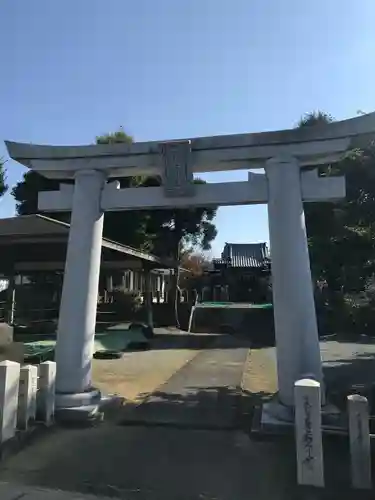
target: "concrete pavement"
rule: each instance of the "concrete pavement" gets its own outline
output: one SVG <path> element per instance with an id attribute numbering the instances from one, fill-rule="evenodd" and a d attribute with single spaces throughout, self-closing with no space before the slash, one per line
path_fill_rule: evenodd
<path id="1" fill-rule="evenodd" d="M 166 425 L 180 428 L 195 429 L 233 429 L 238 425 L 236 421 L 242 377 L 249 346 L 242 340 L 227 336 L 220 336 L 210 345 L 210 349 L 202 351 L 194 358 L 173 375 L 169 380 L 150 395 L 139 407 L 130 409 L 123 421 L 124 425 Z"/>
<path id="2" fill-rule="evenodd" d="M 110 500 L 111 497 L 99 497 L 95 495 L 85 495 L 78 493 L 66 492 L 59 490 L 53 490 L 14 485 L 7 483 L 0 483 L 0 496 L 1 500 Z"/>

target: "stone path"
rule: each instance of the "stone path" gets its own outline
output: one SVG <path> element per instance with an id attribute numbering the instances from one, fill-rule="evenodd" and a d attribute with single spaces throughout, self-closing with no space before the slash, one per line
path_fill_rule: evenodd
<path id="1" fill-rule="evenodd" d="M 0 496 L 1 500 L 109 500 L 114 497 L 99 497 L 95 495 L 83 495 L 78 493 L 66 492 L 59 490 L 52 490 L 37 488 L 33 488 L 25 486 L 17 486 L 6 483 L 0 483 Z"/>
<path id="2" fill-rule="evenodd" d="M 174 375 L 138 407 L 129 411 L 124 420 L 124 425 L 165 425 L 190 429 L 232 429 L 236 427 L 240 389 L 244 367 L 248 351 L 248 346 L 244 347 L 244 341 L 231 337 L 221 336 L 211 345 L 209 350 L 201 352 Z"/>
<path id="3" fill-rule="evenodd" d="M 129 400 L 139 400 L 156 389 L 215 339 L 214 335 L 190 335 L 180 330 L 169 328 L 155 328 L 156 335 L 151 341 L 151 349 L 146 351 L 126 352 L 121 359 L 93 359 L 93 384 L 105 394 L 116 394 Z"/>

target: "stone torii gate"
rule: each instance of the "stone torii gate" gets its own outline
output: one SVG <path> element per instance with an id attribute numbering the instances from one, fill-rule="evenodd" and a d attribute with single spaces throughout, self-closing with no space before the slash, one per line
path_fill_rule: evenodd
<path id="1" fill-rule="evenodd" d="M 39 192 L 39 210 L 72 211 L 71 224 L 59 318 L 56 353 L 57 367 L 57 408 L 83 407 L 99 403 L 100 393 L 91 386 L 91 372 L 104 211 L 181 207 L 268 204 L 279 392 L 281 405 L 292 406 L 294 381 L 309 373 L 322 383 L 321 361 L 303 206 L 303 202 L 337 200 L 345 197 L 345 179 L 341 177 L 319 177 L 317 166 L 338 161 L 346 151 L 375 131 L 375 112 L 364 116 L 322 126 L 262 133 L 199 138 L 178 141 L 82 146 L 45 146 L 6 142 L 10 157 L 49 178 L 62 180 L 59 192 Z M 265 174 L 249 174 L 248 181 L 193 185 L 193 173 L 256 168 L 265 168 Z M 160 187 L 132 188 L 122 189 L 114 178 L 144 175 L 160 175 L 164 183 Z M 74 179 L 74 185 L 64 184 L 66 179 Z"/>

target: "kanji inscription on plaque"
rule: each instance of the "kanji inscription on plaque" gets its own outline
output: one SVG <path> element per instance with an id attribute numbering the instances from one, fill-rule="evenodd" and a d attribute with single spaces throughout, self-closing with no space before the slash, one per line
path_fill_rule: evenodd
<path id="1" fill-rule="evenodd" d="M 170 197 L 193 196 L 194 192 L 193 173 L 191 162 L 191 141 L 174 141 L 160 144 L 160 151 L 162 159 L 163 171 L 163 184 L 166 196 Z"/>

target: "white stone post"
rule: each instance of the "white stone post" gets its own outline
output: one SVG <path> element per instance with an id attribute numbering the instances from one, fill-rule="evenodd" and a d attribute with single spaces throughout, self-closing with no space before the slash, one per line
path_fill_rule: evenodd
<path id="1" fill-rule="evenodd" d="M 163 303 L 166 302 L 166 278 L 164 274 L 162 275 L 161 286 L 161 299 Z"/>
<path id="2" fill-rule="evenodd" d="M 106 277 L 106 287 L 108 292 L 113 292 L 113 276 L 112 274 L 108 274 Z"/>
<path id="3" fill-rule="evenodd" d="M 31 365 L 28 365 L 21 367 L 20 374 L 18 406 L 17 421 L 17 427 L 23 430 L 27 430 L 29 421 L 35 420 L 36 416 L 36 402 L 38 383 L 38 370 L 37 366 Z"/>
<path id="4" fill-rule="evenodd" d="M 191 330 L 193 326 L 193 322 L 195 310 L 196 308 L 194 304 L 191 309 L 189 320 L 188 329 L 188 333 L 191 333 Z"/>
<path id="5" fill-rule="evenodd" d="M 15 280 L 14 269 L 8 279 L 7 298 L 6 304 L 7 316 L 5 319 L 10 325 L 14 325 L 13 324 L 15 320 L 15 306 L 16 308 L 15 295 L 16 288 L 15 285 Z"/>
<path id="6" fill-rule="evenodd" d="M 152 280 L 152 275 L 149 269 L 145 269 L 144 280 L 145 286 L 144 299 L 144 303 L 146 307 L 147 322 L 148 326 L 152 328 L 153 330 L 153 307 Z"/>
<path id="7" fill-rule="evenodd" d="M 359 489 L 372 489 L 371 468 L 371 453 L 369 423 L 369 414 L 368 401 L 364 396 L 356 395 L 348 395 L 349 431 L 350 443 L 351 465 L 351 471 L 352 487 Z"/>
<path id="8" fill-rule="evenodd" d="M 56 403 L 57 407 L 83 406 L 92 402 L 98 395 L 98 391 L 91 391 L 91 368 L 96 318 L 101 252 L 103 224 L 103 212 L 100 205 L 101 201 L 101 194 L 105 179 L 103 173 L 93 170 L 76 172 L 72 213 L 60 310 L 56 351 L 57 371 L 56 388 L 57 394 Z"/>
<path id="9" fill-rule="evenodd" d="M 129 291 L 132 292 L 134 291 L 134 271 L 132 270 L 128 270 L 129 276 Z"/>
<path id="10" fill-rule="evenodd" d="M 297 466 L 297 474 L 298 484 L 303 485 L 308 485 L 320 487 L 324 487 L 324 471 L 321 420 L 321 395 L 319 382 L 309 379 L 303 379 L 296 382 L 294 387 L 295 399 L 295 423 Z"/>
<path id="11" fill-rule="evenodd" d="M 304 373 L 310 373 L 322 384 L 322 374 L 320 350 L 309 257 L 304 214 L 301 192 L 300 171 L 298 163 L 294 158 L 282 159 L 274 159 L 267 161 L 266 170 L 268 182 L 268 212 L 271 253 L 273 301 L 277 352 L 277 361 L 279 392 L 279 398 L 282 404 L 291 406 L 294 404 L 293 391 L 294 382 L 302 377 Z M 324 405 L 324 388 L 322 394 L 322 402 Z"/>
<path id="12" fill-rule="evenodd" d="M 37 419 L 48 425 L 52 424 L 54 418 L 55 404 L 55 392 L 56 370 L 56 363 L 52 361 L 47 361 L 39 364 L 39 380 L 37 398 Z"/>
<path id="13" fill-rule="evenodd" d="M 17 423 L 18 396 L 19 390 L 20 364 L 8 360 L 0 362 L 0 444 L 10 439 L 15 435 Z"/>

